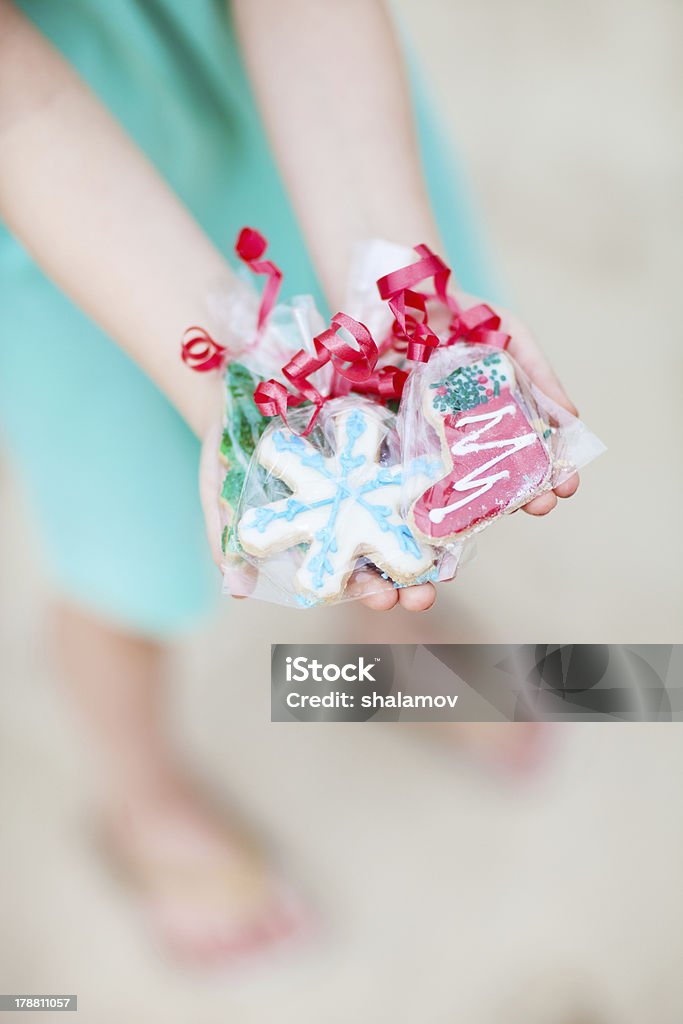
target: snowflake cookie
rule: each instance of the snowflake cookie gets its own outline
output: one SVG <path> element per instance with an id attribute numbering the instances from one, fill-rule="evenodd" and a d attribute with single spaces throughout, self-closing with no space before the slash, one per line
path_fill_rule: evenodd
<path id="1" fill-rule="evenodd" d="M 546 424 L 531 420 L 521 399 L 513 362 L 499 350 L 489 349 L 489 354 L 458 365 L 447 375 L 424 388 L 422 411 L 439 435 L 446 473 L 426 490 L 411 506 L 410 522 L 418 536 L 432 544 L 445 544 L 499 516 L 519 508 L 545 487 L 551 475 L 552 461 L 544 436 Z M 451 350 L 456 361 L 463 357 L 455 350 Z"/>
<path id="2" fill-rule="evenodd" d="M 341 410 L 329 414 L 333 433 L 330 455 L 325 453 L 306 440 L 281 426 L 264 433 L 256 453 L 257 462 L 292 491 L 290 496 L 248 510 L 241 516 L 237 530 L 240 544 L 247 553 L 262 559 L 302 544 L 308 545 L 293 582 L 298 593 L 310 601 L 332 601 L 341 595 L 359 557 L 364 556 L 396 583 L 407 585 L 417 581 L 431 571 L 435 556 L 429 547 L 417 541 L 400 512 L 402 476 L 400 465 L 382 465 L 380 459 L 383 440 L 387 432 L 386 414 L 365 403 L 350 407 L 346 403 Z"/>

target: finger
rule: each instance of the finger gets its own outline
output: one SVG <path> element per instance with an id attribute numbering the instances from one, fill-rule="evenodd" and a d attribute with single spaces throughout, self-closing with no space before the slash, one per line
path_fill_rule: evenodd
<path id="1" fill-rule="evenodd" d="M 571 400 L 554 371 L 548 366 L 539 366 L 527 374 L 540 391 L 554 402 L 573 416 L 579 418 L 579 413 L 577 407 Z"/>
<path id="2" fill-rule="evenodd" d="M 207 535 L 212 555 L 216 565 L 220 568 L 223 555 L 221 548 L 221 523 L 219 501 L 218 497 L 220 490 L 218 450 L 222 433 L 220 425 L 216 424 L 207 434 L 200 453 L 199 480 L 199 492 L 206 525 Z"/>
<path id="3" fill-rule="evenodd" d="M 417 612 L 426 611 L 432 607 L 436 599 L 436 589 L 432 583 L 425 583 L 412 586 L 401 588 L 399 592 L 399 599 L 401 607 L 406 611 Z"/>
<path id="4" fill-rule="evenodd" d="M 368 569 L 361 569 L 353 574 L 347 584 L 344 596 L 351 599 L 358 599 L 370 609 L 376 611 L 388 611 L 398 603 L 398 592 L 390 580 L 382 578 L 379 574 Z"/>
<path id="5" fill-rule="evenodd" d="M 566 499 L 575 494 L 579 486 L 580 480 L 578 473 L 574 473 L 568 479 L 557 485 L 554 489 L 554 493 L 560 498 Z"/>
<path id="6" fill-rule="evenodd" d="M 221 567 L 223 572 L 224 584 L 232 596 L 236 598 L 244 598 L 250 596 L 255 588 L 258 580 L 258 571 L 256 567 L 239 556 L 231 554 L 224 558 Z"/>
<path id="7" fill-rule="evenodd" d="M 509 348 L 510 353 L 537 388 L 572 415 L 578 417 L 578 411 L 552 367 L 532 336 L 526 328 L 520 326 L 512 336 Z"/>
<path id="8" fill-rule="evenodd" d="M 553 491 L 550 491 L 533 499 L 524 506 L 523 510 L 531 515 L 538 516 L 546 515 L 554 509 L 557 504 L 557 498 Z"/>
<path id="9" fill-rule="evenodd" d="M 398 602 L 398 594 L 395 588 L 380 590 L 361 598 L 361 603 L 371 610 L 383 612 L 388 611 L 394 608 Z"/>

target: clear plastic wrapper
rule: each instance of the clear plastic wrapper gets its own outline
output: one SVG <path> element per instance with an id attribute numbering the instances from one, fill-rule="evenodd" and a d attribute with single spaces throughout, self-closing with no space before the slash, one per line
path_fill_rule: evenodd
<path id="1" fill-rule="evenodd" d="M 224 557 L 224 589 L 229 593 L 243 594 L 254 588 L 253 574 L 244 563 L 233 537 L 235 513 L 246 475 L 260 436 L 271 421 L 259 411 L 253 396 L 257 385 L 267 378 L 280 376 L 283 365 L 301 348 L 312 349 L 314 336 L 325 326 L 311 296 L 297 296 L 288 304 L 276 305 L 261 332 L 257 328 L 260 297 L 248 280 L 230 294 L 215 293 L 210 299 L 212 334 L 228 353 L 224 374 L 224 402 L 221 439 L 217 456 L 220 462 L 218 478 L 222 481 L 219 499 L 221 527 L 221 547 Z M 323 389 L 328 388 L 331 369 L 325 366 L 315 375 L 316 383 Z"/>
<path id="2" fill-rule="evenodd" d="M 430 480 L 422 457 L 407 465 L 401 460 L 394 413 L 378 404 L 355 395 L 328 401 L 308 437 L 299 435 L 310 417 L 310 409 L 303 407 L 291 413 L 286 426 L 278 416 L 263 432 L 245 479 L 235 517 L 233 547 L 252 567 L 241 575 L 244 594 L 299 607 L 352 599 L 392 585 L 399 587 L 439 579 L 452 578 L 457 568 L 459 549 L 455 544 L 446 552 L 416 539 L 400 509 L 406 489 L 420 490 Z"/>
<path id="3" fill-rule="evenodd" d="M 503 515 L 511 513 L 535 497 L 555 487 L 604 451 L 602 443 L 576 418 L 555 403 L 534 386 L 508 352 L 488 345 L 459 343 L 435 350 L 429 361 L 416 367 L 408 378 L 398 414 L 403 464 L 409 466 L 422 457 L 432 479 L 417 495 L 414 488 L 404 483 L 402 511 L 417 539 L 445 549 L 456 546 Z"/>
<path id="4" fill-rule="evenodd" d="M 385 338 L 391 329 L 394 317 L 387 303 L 380 298 L 376 280 L 410 262 L 416 256 L 411 248 L 376 239 L 356 243 L 353 247 L 345 298 L 344 310 L 367 326 L 375 338 L 380 339 Z M 386 358 L 401 365 L 403 360 L 395 351 L 387 351 Z"/>
<path id="5" fill-rule="evenodd" d="M 216 293 L 210 300 L 210 334 L 192 327 L 183 346 L 182 359 L 199 372 L 222 368 L 225 385 L 219 473 L 224 592 L 302 608 L 359 598 L 380 590 L 452 578 L 471 551 L 474 534 L 564 481 L 605 449 L 599 440 L 577 419 L 546 396 L 529 379 L 506 349 L 510 341 L 496 312 L 484 303 L 466 307 L 448 289 L 450 268 L 424 244 L 412 250 L 377 241 L 356 246 L 345 308 L 325 324 L 309 295 L 276 305 L 282 273 L 266 256 L 267 242 L 258 232 L 246 227 L 237 238 L 236 251 L 253 275 L 228 294 Z M 260 293 L 253 285 L 254 276 L 266 278 Z"/>
<path id="6" fill-rule="evenodd" d="M 260 437 L 269 421 L 260 413 L 253 400 L 253 393 L 260 379 L 241 362 L 232 362 L 227 365 L 224 378 L 225 400 L 222 433 L 218 456 L 221 462 L 221 472 L 222 484 L 219 498 L 221 510 L 221 548 L 225 557 L 235 565 L 239 560 L 232 541 L 232 529 L 236 510 L 250 463 Z"/>

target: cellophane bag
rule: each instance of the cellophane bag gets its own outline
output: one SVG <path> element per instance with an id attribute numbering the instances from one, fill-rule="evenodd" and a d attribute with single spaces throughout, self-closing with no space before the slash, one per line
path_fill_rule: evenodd
<path id="1" fill-rule="evenodd" d="M 379 295 L 377 281 L 385 275 L 411 262 L 416 256 L 412 249 L 379 239 L 358 242 L 353 246 L 345 297 L 344 310 L 367 326 L 376 339 L 384 339 L 389 334 L 394 318 L 389 306 Z M 387 350 L 384 358 L 399 366 L 405 364 L 402 356 L 394 350 Z"/>
<path id="2" fill-rule="evenodd" d="M 485 344 L 457 343 L 436 349 L 427 362 L 416 367 L 408 378 L 401 402 L 398 425 L 404 466 L 409 466 L 422 457 L 431 481 L 416 494 L 415 488 L 404 482 L 402 512 L 419 541 L 447 549 L 455 547 L 505 514 L 510 514 L 537 496 L 559 485 L 606 449 L 582 422 L 537 389 L 508 352 Z"/>
<path id="3" fill-rule="evenodd" d="M 249 563 L 252 572 L 244 577 L 244 592 L 256 597 L 302 608 L 357 598 L 390 585 L 400 587 L 454 576 L 460 551 L 456 544 L 444 551 L 416 538 L 400 510 L 406 489 L 420 490 L 429 480 L 422 457 L 407 466 L 400 453 L 395 415 L 387 408 L 354 394 L 326 402 L 309 434 L 301 436 L 312 413 L 308 406 L 290 412 L 287 425 L 277 416 L 261 434 L 246 475 L 236 511 L 232 536 L 233 550 Z"/>
<path id="4" fill-rule="evenodd" d="M 254 400 L 254 392 L 260 381 L 280 375 L 282 367 L 299 348 L 312 348 L 312 340 L 325 324 L 311 296 L 297 296 L 289 303 L 275 306 L 262 330 L 257 329 L 259 297 L 254 287 L 247 280 L 229 294 L 215 293 L 209 300 L 212 335 L 228 353 L 224 374 L 224 400 L 221 437 L 216 457 L 219 461 L 218 477 L 221 481 L 219 503 L 224 583 L 224 592 L 241 596 L 254 591 L 254 572 L 243 558 L 234 536 L 235 514 L 249 466 L 261 435 L 271 421 L 260 412 Z M 315 378 L 319 386 L 327 388 L 330 368 L 322 368 Z"/>
<path id="5" fill-rule="evenodd" d="M 248 228 L 248 245 L 237 252 L 256 274 L 268 274 L 269 281 L 261 297 L 251 283 L 214 299 L 210 322 L 225 358 L 225 404 L 219 458 L 223 484 L 220 496 L 224 592 L 303 608 L 366 596 L 376 590 L 452 578 L 468 551 L 474 533 L 560 483 L 605 450 L 586 426 L 539 391 L 507 352 L 480 339 L 506 341 L 497 316 L 486 305 L 464 311 L 446 294 L 448 267 L 423 245 L 411 251 L 381 241 L 357 246 L 345 307 L 356 321 L 357 358 L 348 351 L 340 357 L 358 367 L 368 356 L 368 324 L 374 349 L 366 374 L 347 374 L 341 383 L 331 361 L 320 360 L 324 323 L 309 295 L 275 306 L 277 267 L 263 258 L 266 241 Z M 279 402 L 263 402 L 267 388 L 280 388 Z M 261 413 L 270 406 L 286 413 L 287 421 Z M 258 403 L 253 391 L 265 381 Z M 308 431 L 311 415 L 318 413 L 314 428 Z"/>

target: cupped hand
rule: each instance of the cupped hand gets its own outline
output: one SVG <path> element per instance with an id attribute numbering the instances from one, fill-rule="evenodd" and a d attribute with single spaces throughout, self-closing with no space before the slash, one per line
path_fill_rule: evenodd
<path id="1" fill-rule="evenodd" d="M 528 327 L 514 314 L 498 306 L 491 306 L 501 319 L 501 329 L 512 337 L 507 350 L 533 383 L 553 401 L 574 416 L 578 416 L 578 412 Z M 359 593 L 363 592 L 363 587 L 373 591 L 361 599 L 366 606 L 374 610 L 386 611 L 398 605 L 407 611 L 426 611 L 433 605 L 436 598 L 436 587 L 431 583 L 397 589 L 385 580 L 386 586 L 378 590 L 378 582 L 375 578 L 359 582 Z M 575 473 L 551 490 L 533 499 L 523 506 L 523 511 L 534 516 L 545 516 L 554 509 L 559 498 L 567 499 L 575 493 L 579 485 L 579 473 Z M 483 300 L 459 291 L 456 298 L 464 309 L 478 304 Z"/>
<path id="2" fill-rule="evenodd" d="M 508 351 L 533 383 L 552 400 L 576 417 L 578 413 L 533 335 L 520 319 L 505 309 L 492 306 L 501 319 L 501 329 L 511 336 Z M 423 583 L 406 587 L 397 587 L 369 568 L 356 571 L 347 585 L 345 596 L 359 600 L 372 611 L 388 611 L 398 606 L 410 612 L 425 611 L 432 607 L 436 598 L 436 589 L 433 583 Z M 225 470 L 217 456 L 222 432 L 219 420 L 207 431 L 202 445 L 199 486 L 208 539 L 215 562 L 221 569 L 225 560 L 221 548 L 221 522 L 219 498 Z M 570 498 L 579 486 L 579 475 L 575 473 L 552 490 L 532 499 L 522 509 L 530 515 L 543 516 L 555 509 L 558 498 Z M 243 562 L 238 572 L 242 586 L 249 577 L 255 582 L 257 570 Z M 458 291 L 457 299 L 465 309 L 483 300 Z"/>
<path id="3" fill-rule="evenodd" d="M 510 335 L 511 339 L 507 350 L 536 387 L 573 416 L 578 416 L 578 410 L 570 399 L 531 331 L 516 315 L 505 309 L 488 303 L 501 319 L 501 330 Z M 567 499 L 575 493 L 579 485 L 579 474 L 575 473 L 553 489 L 533 499 L 524 506 L 522 510 L 529 514 L 539 516 L 546 515 L 556 507 L 558 498 Z M 484 301 L 463 292 L 456 292 L 458 301 L 465 309 Z"/>

